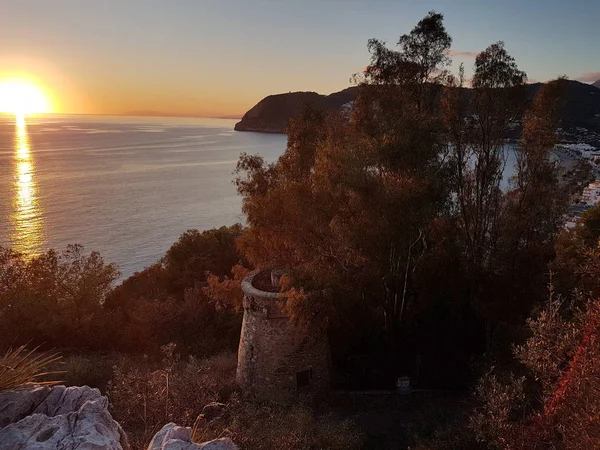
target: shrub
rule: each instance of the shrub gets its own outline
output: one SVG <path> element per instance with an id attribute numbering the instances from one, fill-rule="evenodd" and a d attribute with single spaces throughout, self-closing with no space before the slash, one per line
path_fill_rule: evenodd
<path id="1" fill-rule="evenodd" d="M 349 450 L 361 448 L 362 434 L 350 420 L 341 420 L 328 413 L 317 414 L 308 405 L 256 404 L 236 394 L 228 402 L 224 417 L 207 424 L 200 423 L 195 429 L 194 438 L 198 442 L 219 437 L 225 434 L 229 435 L 241 449 L 264 450 L 274 449 L 291 450 L 330 449 Z"/>
<path id="2" fill-rule="evenodd" d="M 494 449 L 594 449 L 600 441 L 600 341 L 600 300 L 590 300 L 582 310 L 552 297 L 539 314 L 527 322 L 532 336 L 522 345 L 515 348 L 516 357 L 527 369 L 527 376 L 517 377 L 511 374 L 502 379 L 490 373 L 480 381 L 477 391 L 482 406 L 471 416 L 471 427 L 479 441 L 486 443 Z"/>
<path id="3" fill-rule="evenodd" d="M 123 359 L 115 368 L 114 379 L 110 382 L 108 392 L 114 417 L 124 428 L 135 448 L 143 448 L 160 428 L 168 422 L 174 422 L 181 426 L 194 426 L 194 438 L 198 441 L 204 441 L 228 435 L 243 449 L 350 449 L 359 448 L 362 436 L 351 422 L 340 420 L 329 414 L 315 415 L 312 409 L 304 405 L 255 404 L 235 391 L 235 375 L 237 359 L 235 354 L 225 353 L 202 359 L 190 358 L 182 361 L 175 352 L 175 345 L 162 346 L 163 360 L 156 363 L 149 358 Z M 201 414 L 205 406 L 214 402 L 222 403 L 222 415 L 215 417 L 206 417 Z"/>
<path id="4" fill-rule="evenodd" d="M 96 251 L 86 255 L 81 245 L 69 245 L 62 253 L 52 250 L 32 258 L 0 247 L 0 334 L 5 342 L 32 343 L 56 347 L 89 346 L 98 341 L 96 334 L 102 331 L 97 320 L 104 301 L 119 273 L 114 264 L 106 264 Z"/>
<path id="5" fill-rule="evenodd" d="M 235 354 L 222 354 L 201 360 L 191 357 L 183 362 L 175 352 L 175 345 L 162 346 L 163 360 L 159 363 L 153 362 L 149 358 L 123 359 L 114 369 L 114 379 L 109 383 L 108 392 L 113 414 L 127 432 L 131 441 L 141 447 L 166 423 L 174 422 L 182 426 L 192 426 L 205 405 L 211 402 L 220 402 L 228 399 L 234 389 L 237 360 Z"/>
<path id="6" fill-rule="evenodd" d="M 90 353 L 80 353 L 67 355 L 53 367 L 64 373 L 63 378 L 65 386 L 81 386 L 85 385 L 97 388 L 105 393 L 108 382 L 113 378 L 113 366 L 125 357 L 112 353 L 109 354 L 92 352 Z"/>

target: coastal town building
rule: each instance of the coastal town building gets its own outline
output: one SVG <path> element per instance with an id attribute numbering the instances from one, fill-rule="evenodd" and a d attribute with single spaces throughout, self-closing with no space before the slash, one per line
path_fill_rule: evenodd
<path id="1" fill-rule="evenodd" d="M 564 226 L 568 229 L 575 228 L 580 217 L 584 212 L 590 209 L 600 202 L 600 180 L 596 180 L 585 187 L 582 192 L 579 203 L 573 204 L 568 208 Z"/>
<path id="2" fill-rule="evenodd" d="M 600 180 L 596 180 L 588 185 L 582 192 L 581 197 L 581 203 L 592 206 L 596 204 L 600 201 Z"/>

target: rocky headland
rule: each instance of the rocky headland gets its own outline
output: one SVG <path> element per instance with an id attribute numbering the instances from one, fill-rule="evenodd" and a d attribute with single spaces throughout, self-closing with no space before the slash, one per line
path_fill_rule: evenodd
<path id="1" fill-rule="evenodd" d="M 307 104 L 311 104 L 318 108 L 335 110 L 340 108 L 344 105 L 355 100 L 358 93 L 358 87 L 352 87 L 329 95 L 323 95 L 313 92 L 292 92 L 284 94 L 271 95 L 265 98 L 247 112 L 240 121 L 235 126 L 235 131 L 245 131 L 275 133 L 284 133 L 288 125 L 290 118 L 294 117 L 303 105 Z"/>
<path id="2" fill-rule="evenodd" d="M 268 96 L 251 108 L 235 126 L 235 130 L 274 133 L 284 133 L 288 125 L 290 118 L 296 116 L 302 106 L 306 104 L 311 104 L 318 108 L 334 110 L 346 107 L 354 101 L 358 94 L 359 87 L 351 87 L 329 95 L 321 95 L 314 92 L 293 92 Z M 594 133 L 600 133 L 600 89 L 594 85 L 569 80 L 567 86 L 567 90 L 565 94 L 565 101 L 561 117 L 561 126 L 564 130 L 576 135 L 582 134 L 577 129 L 584 130 Z M 526 84 L 526 97 L 531 101 L 543 83 Z M 574 141 L 579 142 L 577 135 Z"/>

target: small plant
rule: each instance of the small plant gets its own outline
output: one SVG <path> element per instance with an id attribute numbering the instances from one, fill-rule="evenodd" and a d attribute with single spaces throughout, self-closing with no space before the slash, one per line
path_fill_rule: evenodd
<path id="1" fill-rule="evenodd" d="M 52 371 L 45 371 L 46 367 L 62 358 L 57 352 L 38 352 L 38 346 L 29 352 L 23 344 L 15 349 L 9 349 L 0 360 L 0 392 L 8 390 L 22 387 L 29 384 L 46 385 L 55 385 L 62 381 L 41 381 L 44 377 L 55 375 L 62 372 Z"/>

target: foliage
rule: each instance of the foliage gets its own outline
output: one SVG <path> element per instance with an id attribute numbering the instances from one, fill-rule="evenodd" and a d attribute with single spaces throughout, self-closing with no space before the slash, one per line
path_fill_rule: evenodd
<path id="1" fill-rule="evenodd" d="M 113 414 L 125 429 L 131 442 L 136 447 L 142 448 L 165 423 L 174 422 L 182 426 L 194 426 L 194 440 L 205 441 L 229 434 L 241 449 L 269 449 L 273 448 L 292 449 L 326 448 L 339 449 L 359 448 L 360 434 L 349 421 L 336 420 L 333 416 L 316 417 L 312 409 L 306 406 L 298 405 L 255 404 L 235 392 L 235 373 L 237 360 L 235 354 L 222 354 L 203 359 L 190 358 L 183 360 L 176 354 L 174 345 L 162 346 L 163 360 L 158 362 L 147 359 L 122 360 L 115 368 L 114 378 L 109 385 L 108 393 Z M 222 415 L 215 417 L 204 417 L 201 413 L 204 407 L 213 402 L 224 402 Z"/>
<path id="2" fill-rule="evenodd" d="M 115 352 L 93 352 L 87 351 L 67 354 L 63 354 L 63 358 L 59 361 L 50 365 L 48 369 L 53 370 L 60 371 L 63 382 L 66 386 L 88 386 L 98 388 L 101 392 L 105 392 L 108 383 L 113 377 L 113 366 L 119 363 L 125 356 Z"/>
<path id="3" fill-rule="evenodd" d="M 231 277 L 225 277 L 221 279 L 212 273 L 208 276 L 206 285 L 203 289 L 203 293 L 214 302 L 216 309 L 233 310 L 237 312 L 241 312 L 242 306 L 243 292 L 241 286 L 244 277 L 249 273 L 248 269 L 240 265 L 235 265 L 231 271 Z"/>
<path id="4" fill-rule="evenodd" d="M 598 237 L 595 233 L 596 221 L 600 211 L 600 206 L 597 205 L 584 213 L 574 229 L 563 230 L 557 237 L 555 244 L 556 257 L 549 267 L 553 273 L 553 279 L 557 292 L 564 296 L 570 295 L 574 292 L 579 296 L 597 298 L 600 294 L 600 250 Z"/>
<path id="5" fill-rule="evenodd" d="M 238 239 L 239 248 L 254 267 L 281 267 L 287 270 L 288 310 L 296 320 L 328 319 L 335 356 L 355 348 L 374 354 L 364 338 L 366 334 L 377 348 L 375 359 L 386 359 L 391 371 L 407 370 L 399 361 L 420 361 L 423 354 L 441 364 L 441 355 L 455 355 L 463 366 L 474 352 L 490 349 L 494 332 L 501 321 L 516 327 L 530 312 L 533 305 L 544 297 L 547 267 L 554 255 L 554 241 L 566 203 L 559 194 L 555 168 L 547 161 L 554 144 L 564 82 L 560 79 L 542 88 L 524 116 L 524 75 L 501 41 L 490 46 L 476 57 L 471 91 L 464 90 L 464 69 L 457 80 L 447 74 L 451 39 L 444 27 L 442 14 L 431 12 L 400 40 L 396 50 L 375 39 L 368 42 L 372 60 L 358 80 L 360 89 L 350 120 L 336 113 L 327 114 L 307 107 L 289 124 L 287 150 L 276 163 L 266 163 L 261 157 L 243 154 L 238 162 L 236 183 L 249 229 Z M 504 187 L 505 137 L 522 118 L 523 131 L 516 176 Z M 440 373 L 432 361 L 429 371 Z"/>
<path id="6" fill-rule="evenodd" d="M 500 381 L 493 373 L 483 377 L 477 386 L 476 393 L 479 399 L 485 403 L 485 407 L 478 410 L 471 416 L 470 426 L 479 442 L 487 443 L 491 448 L 505 449 L 512 448 L 509 443 L 520 442 L 522 438 L 522 430 L 519 422 L 523 417 L 522 409 L 525 402 L 524 383 L 526 378 L 509 375 L 506 380 Z"/>
<path id="7" fill-rule="evenodd" d="M 177 242 L 173 244 L 164 257 L 162 264 L 169 280 L 169 286 L 172 291 L 181 293 L 187 288 L 193 287 L 198 283 L 203 283 L 206 278 L 206 271 L 220 277 L 229 274 L 233 266 L 239 263 L 243 263 L 235 247 L 235 240 L 242 232 L 242 227 L 239 223 L 229 227 L 222 227 L 201 232 L 197 230 L 188 230 L 180 236 Z"/>
<path id="8" fill-rule="evenodd" d="M 499 380 L 494 374 L 483 377 L 476 391 L 483 405 L 471 417 L 471 426 L 479 441 L 488 443 L 492 448 L 505 449 L 589 449 L 596 448 L 600 434 L 600 427 L 598 401 L 600 397 L 600 370 L 597 363 L 600 353 L 600 341 L 597 336 L 600 322 L 600 301 L 589 300 L 583 310 L 552 297 L 537 316 L 527 321 L 532 336 L 522 345 L 515 347 L 515 354 L 520 362 L 528 369 L 527 375 L 519 378 L 508 375 L 506 380 Z"/>
<path id="9" fill-rule="evenodd" d="M 62 358 L 57 352 L 38 352 L 38 347 L 28 351 L 24 345 L 16 348 L 7 350 L 4 355 L 0 358 L 0 392 L 23 387 L 27 385 L 52 385 L 60 383 L 60 381 L 44 381 L 43 378 L 56 375 L 60 372 L 48 372 L 45 368 Z"/>
<path id="10" fill-rule="evenodd" d="M 306 109 L 290 123 L 288 148 L 277 163 L 268 165 L 260 157 L 243 155 L 238 164 L 236 182 L 250 226 L 246 234 L 240 238 L 240 247 L 251 262 L 256 266 L 274 265 L 290 269 L 291 285 L 301 283 L 303 288 L 296 290 L 296 294 L 305 293 L 306 302 L 296 301 L 295 316 L 304 320 L 324 313 L 330 320 L 345 321 L 349 313 L 363 316 L 369 309 L 388 333 L 393 333 L 402 321 L 410 298 L 411 279 L 425 247 L 425 228 L 444 199 L 439 178 L 439 154 L 443 147 L 436 117 L 426 112 L 425 92 L 420 86 L 428 81 L 425 76 L 446 63 L 443 53 L 450 42 L 441 22 L 443 16 L 432 13 L 409 34 L 401 37 L 401 51 L 387 62 L 375 55 L 365 74 L 365 83 L 394 95 L 369 95 L 369 88 L 357 103 L 350 124 L 336 114 L 328 117 L 319 112 Z M 406 67 L 419 66 L 422 77 L 386 76 L 390 64 L 398 65 L 392 71 L 399 73 Z M 325 295 L 324 290 L 332 291 L 337 295 Z"/>
<path id="11" fill-rule="evenodd" d="M 192 426 L 205 405 L 211 402 L 219 402 L 228 399 L 235 386 L 235 371 L 237 360 L 234 354 L 221 354 L 205 359 L 197 359 L 191 356 L 186 360 L 180 360 L 173 344 L 161 347 L 163 357 L 162 361 L 154 362 L 148 359 L 122 360 L 114 369 L 114 379 L 109 383 L 108 394 L 113 414 L 116 420 L 123 426 L 132 442 L 142 448 L 165 423 L 174 422 L 181 426 Z"/>
<path id="12" fill-rule="evenodd" d="M 96 320 L 102 310 L 104 302 L 119 274 L 114 264 L 106 264 L 96 251 L 84 256 L 82 245 L 70 245 L 61 254 L 52 249 L 39 256 L 30 258 L 7 249 L 0 249 L 0 327 L 5 345 L 10 342 L 25 342 L 66 347 L 80 343 L 82 336 L 90 336 L 104 325 L 104 321 Z M 85 343 L 92 346 L 102 344 L 91 339 Z"/>
<path id="13" fill-rule="evenodd" d="M 227 405 L 224 416 L 211 423 L 199 423 L 195 431 L 195 438 L 198 442 L 218 437 L 224 433 L 228 434 L 241 449 L 256 449 L 317 450 L 321 449 L 348 450 L 361 448 L 363 436 L 351 421 L 338 419 L 331 414 L 316 414 L 313 409 L 305 405 L 258 404 L 245 400 L 238 395 L 233 395 Z"/>
<path id="14" fill-rule="evenodd" d="M 201 232 L 191 230 L 183 234 L 168 252 L 164 259 L 114 286 L 120 275 L 114 264 L 105 264 L 97 251 L 86 255 L 81 245 L 71 245 L 62 253 L 51 250 L 33 259 L 0 247 L 0 330 L 4 347 L 14 343 L 32 343 L 49 347 L 112 351 L 150 351 L 171 342 L 177 343 L 182 350 L 200 355 L 214 354 L 237 346 L 241 324 L 241 316 L 235 306 L 220 296 L 226 291 L 215 290 L 211 299 L 204 290 L 210 286 L 215 289 L 220 282 L 220 278 L 230 273 L 235 265 L 238 278 L 246 270 L 237 264 L 244 260 L 237 254 L 235 241 L 242 231 L 240 224 Z"/>

